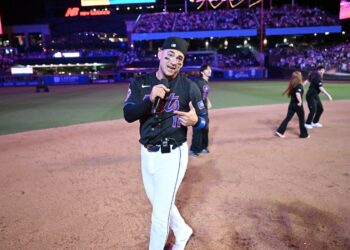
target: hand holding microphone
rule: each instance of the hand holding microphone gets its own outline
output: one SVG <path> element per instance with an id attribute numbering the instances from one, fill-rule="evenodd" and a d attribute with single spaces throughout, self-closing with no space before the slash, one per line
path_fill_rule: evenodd
<path id="1" fill-rule="evenodd" d="M 155 114 L 157 110 L 161 99 L 163 99 L 170 90 L 169 88 L 169 84 L 167 79 L 162 79 L 158 85 L 153 86 L 150 96 L 150 99 L 153 103 L 151 111 L 152 114 Z"/>

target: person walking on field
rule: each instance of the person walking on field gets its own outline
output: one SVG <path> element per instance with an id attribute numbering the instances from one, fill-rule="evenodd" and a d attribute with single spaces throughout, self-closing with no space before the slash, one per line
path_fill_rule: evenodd
<path id="1" fill-rule="evenodd" d="M 323 82 L 322 81 L 325 70 L 324 66 L 318 66 L 316 71 L 310 73 L 308 81 L 310 82 L 309 88 L 306 95 L 306 98 L 309 110 L 310 111 L 306 121 L 305 126 L 308 129 L 316 128 L 320 128 L 324 126 L 319 122 L 319 121 L 322 114 L 324 110 L 323 107 L 322 103 L 320 99 L 319 94 L 321 92 L 328 97 L 328 98 L 331 102 L 333 100 L 331 96 L 326 90 L 323 86 Z"/>
<path id="2" fill-rule="evenodd" d="M 276 135 L 284 139 L 285 135 L 284 134 L 286 130 L 288 124 L 296 112 L 299 119 L 300 138 L 308 138 L 310 137 L 305 126 L 305 121 L 303 103 L 303 92 L 304 94 L 302 75 L 300 71 L 294 71 L 291 76 L 289 84 L 287 88 L 283 93 L 290 97 L 290 103 L 288 107 L 288 111 L 286 117 L 282 122 L 276 131 Z"/>
<path id="3" fill-rule="evenodd" d="M 189 153 L 190 156 L 199 156 L 200 153 L 203 153 L 208 154 L 209 152 L 208 146 L 209 142 L 209 119 L 208 117 L 208 122 L 206 127 L 200 130 L 196 129 L 193 129 L 192 140 L 192 142 Z M 201 76 L 196 83 L 199 88 L 201 92 L 203 102 L 207 111 L 212 107 L 211 101 L 208 97 L 208 95 L 210 91 L 210 89 L 208 81 L 211 76 L 212 72 L 211 67 L 207 64 L 205 64 L 200 67 L 200 72 Z"/>
<path id="4" fill-rule="evenodd" d="M 176 194 L 186 172 L 188 160 L 187 127 L 192 126 L 199 130 L 205 127 L 207 122 L 207 113 L 202 100 L 200 92 L 195 83 L 179 72 L 183 65 L 188 46 L 187 42 L 183 39 L 178 37 L 169 37 L 164 42 L 162 48 L 158 51 L 159 66 L 157 71 L 137 77 L 129 85 L 128 93 L 124 103 L 124 117 L 127 122 L 140 121 L 140 132 L 141 168 L 144 187 L 147 196 L 152 206 L 151 228 L 149 250 L 163 250 L 168 238 L 169 228 L 174 232 L 175 240 L 172 250 L 184 250 L 193 232 L 192 228 L 186 223 L 175 205 Z"/>

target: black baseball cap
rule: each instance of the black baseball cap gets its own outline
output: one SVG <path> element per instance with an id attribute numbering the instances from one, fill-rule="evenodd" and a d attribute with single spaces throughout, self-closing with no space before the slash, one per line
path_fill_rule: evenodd
<path id="1" fill-rule="evenodd" d="M 179 51 L 183 53 L 185 57 L 185 55 L 186 55 L 189 44 L 188 45 L 187 41 L 182 38 L 178 37 L 168 37 L 164 42 L 162 46 L 162 49 L 174 49 Z"/>

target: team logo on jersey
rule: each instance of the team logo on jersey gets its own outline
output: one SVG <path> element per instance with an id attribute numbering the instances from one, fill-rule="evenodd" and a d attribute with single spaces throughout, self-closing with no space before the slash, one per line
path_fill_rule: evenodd
<path id="1" fill-rule="evenodd" d="M 207 84 L 202 86 L 204 87 L 202 88 L 203 92 L 209 92 L 209 86 Z"/>
<path id="2" fill-rule="evenodd" d="M 175 96 L 174 92 L 173 94 L 172 92 L 169 96 L 164 99 L 161 99 L 157 110 L 156 112 L 158 113 L 167 112 L 171 112 L 179 110 L 179 96 Z M 143 98 L 144 101 L 146 98 L 150 98 L 150 94 L 146 94 Z"/>
<path id="3" fill-rule="evenodd" d="M 177 111 L 179 108 L 179 96 L 175 96 L 175 94 L 173 93 L 171 94 L 170 94 L 167 100 L 166 104 L 164 108 L 165 112 Z"/>
<path id="4" fill-rule="evenodd" d="M 205 108 L 203 101 L 204 100 L 202 100 L 198 102 L 197 105 L 200 110 Z"/>

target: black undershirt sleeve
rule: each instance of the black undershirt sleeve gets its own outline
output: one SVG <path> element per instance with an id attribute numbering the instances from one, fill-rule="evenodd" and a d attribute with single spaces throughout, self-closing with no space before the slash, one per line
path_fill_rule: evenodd
<path id="1" fill-rule="evenodd" d="M 144 117 L 145 115 L 149 114 L 150 108 L 151 110 L 152 103 L 150 100 L 150 98 L 147 98 L 142 101 L 142 102 L 137 104 L 133 103 L 127 103 L 125 104 L 123 109 L 124 113 L 124 117 L 126 121 L 130 123 L 140 119 Z"/>
<path id="2" fill-rule="evenodd" d="M 125 101 L 124 102 L 124 109 L 123 107 L 124 116 L 125 120 L 130 123 L 140 119 L 144 117 L 149 114 L 150 111 L 152 106 L 152 102 L 150 100 L 149 96 L 145 98 L 141 97 L 140 90 L 139 91 L 137 80 L 134 80 L 129 86 L 128 95 Z"/>

